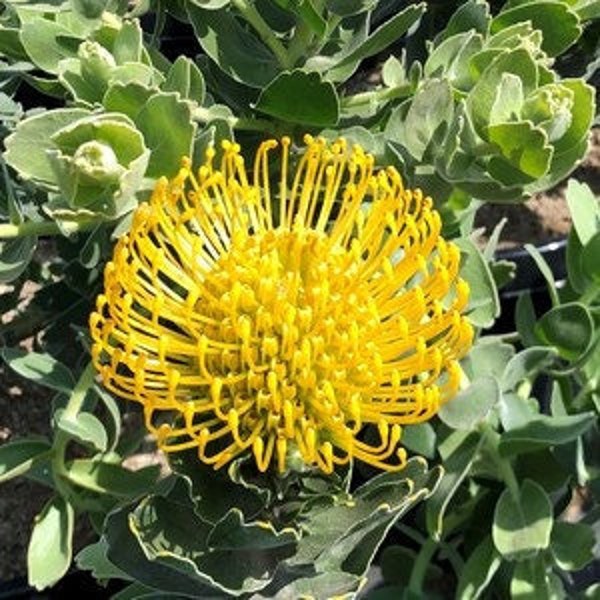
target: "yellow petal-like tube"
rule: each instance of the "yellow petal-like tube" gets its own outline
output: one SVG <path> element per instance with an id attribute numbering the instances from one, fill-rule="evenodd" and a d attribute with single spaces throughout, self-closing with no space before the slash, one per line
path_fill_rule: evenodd
<path id="1" fill-rule="evenodd" d="M 357 146 L 349 150 L 342 139 L 332 144 L 307 136 L 305 152 L 293 170 L 288 139 L 261 144 L 249 176 L 237 145 L 226 143 L 220 167 L 213 167 L 214 153 L 209 150 L 206 163 L 193 173 L 188 160 L 173 181 L 159 180 L 150 202 L 137 208 L 130 232 L 119 240 L 105 271 L 105 288 L 90 319 L 94 362 L 106 387 L 117 395 L 143 404 L 146 424 L 166 452 L 197 448 L 199 459 L 218 468 L 243 453 L 252 453 L 261 472 L 272 466 L 282 472 L 299 459 L 326 472 L 355 458 L 382 469 L 403 468 L 407 453 L 399 446 L 402 425 L 425 422 L 456 392 L 461 376 L 457 361 L 471 346 L 472 330 L 462 313 L 468 300 L 468 285 L 458 277 L 460 255 L 456 246 L 440 237 L 440 217 L 420 190 L 405 190 L 400 175 L 392 168 L 375 171 L 372 157 Z M 374 435 L 365 435 L 365 425 L 374 424 Z M 270 175 L 275 162 L 280 176 Z"/>

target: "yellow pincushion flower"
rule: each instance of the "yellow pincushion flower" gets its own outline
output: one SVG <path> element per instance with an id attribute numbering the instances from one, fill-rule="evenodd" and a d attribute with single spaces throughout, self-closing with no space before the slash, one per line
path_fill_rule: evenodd
<path id="1" fill-rule="evenodd" d="M 173 181 L 159 180 L 149 203 L 137 208 L 130 232 L 119 240 L 105 271 L 105 288 L 90 319 L 94 362 L 106 387 L 119 396 L 142 403 L 147 426 L 167 453 L 196 447 L 200 460 L 218 468 L 244 453 L 252 453 L 261 472 L 274 465 L 281 473 L 300 460 L 327 473 L 354 458 L 383 469 L 400 469 L 406 462 L 406 451 L 399 446 L 402 425 L 428 420 L 457 390 L 461 373 L 457 361 L 471 346 L 472 328 L 461 314 L 468 300 L 468 285 L 457 277 L 460 257 L 458 248 L 440 237 L 441 218 L 420 190 L 405 190 L 396 169 L 374 170 L 373 158 L 357 146 L 350 150 L 342 139 L 332 144 L 306 135 L 307 148 L 293 171 L 289 139 L 264 142 L 257 151 L 250 180 L 238 145 L 225 142 L 220 168 L 213 167 L 214 151 L 207 152 L 207 162 L 194 173 L 187 160 Z M 272 177 L 270 166 L 277 160 L 280 176 Z M 365 435 L 365 425 L 372 424 L 377 435 Z"/>

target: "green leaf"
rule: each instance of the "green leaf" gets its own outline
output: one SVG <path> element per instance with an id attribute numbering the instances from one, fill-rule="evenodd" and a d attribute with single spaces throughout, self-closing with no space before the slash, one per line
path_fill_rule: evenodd
<path id="1" fill-rule="evenodd" d="M 488 2 L 481 0 L 469 0 L 460 4 L 454 13 L 450 18 L 444 30 L 440 33 L 436 39 L 436 44 L 453 36 L 460 33 L 474 31 L 483 35 L 487 34 L 490 21 L 490 11 Z"/>
<path id="2" fill-rule="evenodd" d="M 188 103 L 179 99 L 178 94 L 159 92 L 149 99 L 139 113 L 135 121 L 137 126 L 144 136 L 145 145 L 152 151 L 146 173 L 148 177 L 174 176 L 181 167 L 181 157 L 186 156 L 191 156 L 193 139 L 196 131 L 196 126 L 191 117 L 191 109 Z"/>
<path id="3" fill-rule="evenodd" d="M 0 446 L 0 483 L 28 472 L 37 460 L 48 456 L 51 446 L 46 440 L 33 438 L 24 438 L 6 443 Z"/>
<path id="4" fill-rule="evenodd" d="M 196 514 L 205 521 L 214 524 L 221 520 L 229 511 L 235 508 L 242 511 L 246 520 L 257 519 L 266 502 L 265 494 L 259 489 L 237 484 L 231 468 L 227 471 L 223 470 L 215 471 L 211 466 L 200 463 L 194 450 L 185 452 L 179 452 L 170 456 L 170 464 L 174 471 L 189 478 L 192 486 L 191 494 L 194 499 Z"/>
<path id="5" fill-rule="evenodd" d="M 573 571 L 582 569 L 594 559 L 595 536 L 592 527 L 584 523 L 573 523 L 560 521 L 556 521 L 553 527 L 551 537 L 551 547 L 552 553 L 557 564 L 561 569 L 568 571 Z"/>
<path id="6" fill-rule="evenodd" d="M 498 551 L 508 560 L 521 559 L 533 556 L 539 551 L 548 547 L 553 523 L 552 505 L 545 491 L 536 483 L 527 479 L 523 483 L 518 491 L 518 498 L 513 498 L 509 489 L 505 489 L 501 495 L 496 505 L 492 530 L 494 543 Z"/>
<path id="7" fill-rule="evenodd" d="M 132 471 L 115 464 L 100 462 L 90 459 L 77 459 L 70 462 L 67 466 L 67 477 L 73 483 L 94 492 L 122 497 L 131 498 L 149 492 L 156 480 L 159 470 L 158 466 L 147 467 L 136 471 Z"/>
<path id="8" fill-rule="evenodd" d="M 382 551 L 380 556 L 379 563 L 381 569 L 381 573 L 386 584 L 402 586 L 407 586 L 409 582 L 416 556 L 416 552 L 409 548 L 397 545 L 387 545 Z"/>
<path id="9" fill-rule="evenodd" d="M 460 275 L 468 282 L 470 289 L 468 316 L 472 324 L 478 327 L 488 327 L 492 325 L 495 319 L 500 313 L 500 305 L 497 288 L 487 262 L 481 252 L 471 240 L 465 239 L 456 239 L 455 243 L 466 256 L 461 268 Z"/>
<path id="10" fill-rule="evenodd" d="M 117 593 L 111 596 L 111 600 L 160 600 L 167 599 L 178 600 L 182 597 L 176 594 L 172 594 L 162 591 L 158 591 L 153 587 L 146 586 L 136 582 L 127 586 Z"/>
<path id="11" fill-rule="evenodd" d="M 548 142 L 547 137 L 543 130 L 536 127 L 529 121 L 493 124 L 488 127 L 488 138 L 491 143 L 496 145 L 508 163 L 530 177 L 537 178 L 547 173 L 553 152 L 552 146 Z M 490 174 L 501 182 L 507 185 L 511 184 L 510 179 L 503 177 L 500 171 L 493 170 Z M 494 163 L 494 168 L 498 166 L 498 163 Z"/>
<path id="12" fill-rule="evenodd" d="M 598 200 L 594 195 L 589 186 L 574 179 L 569 179 L 566 194 L 566 198 L 573 223 L 574 228 L 581 244 L 585 246 L 598 231 L 600 227 L 600 208 Z"/>
<path id="13" fill-rule="evenodd" d="M 456 88 L 466 91 L 470 89 L 474 82 L 472 73 L 469 68 L 470 59 L 481 50 L 483 44 L 482 37 L 473 31 L 468 31 L 448 38 L 432 50 L 424 66 L 424 75 L 438 77 L 444 76 Z"/>
<path id="14" fill-rule="evenodd" d="M 26 22 L 21 26 L 20 39 L 28 55 L 33 63 L 42 70 L 57 75 L 59 68 L 59 62 L 65 58 L 76 57 L 79 44 L 83 40 L 64 27 L 48 19 L 36 18 Z"/>
<path id="15" fill-rule="evenodd" d="M 318 590 L 320 597 L 329 599 L 340 598 L 353 598 L 364 583 L 364 579 L 352 574 L 343 572 L 335 572 L 321 573 L 306 577 L 299 577 L 281 588 L 277 587 L 277 592 L 273 595 L 263 596 L 268 590 L 263 590 L 260 596 L 256 596 L 256 599 L 263 598 L 272 598 L 275 600 L 314 598 L 315 591 Z M 371 593 L 368 598 L 372 598 Z"/>
<path id="16" fill-rule="evenodd" d="M 449 401 L 441 406 L 438 415 L 445 424 L 454 429 L 470 431 L 484 421 L 492 408 L 499 403 L 500 395 L 500 387 L 496 376 L 479 376 L 465 389 L 461 391 Z"/>
<path id="17" fill-rule="evenodd" d="M 386 87 L 395 88 L 407 83 L 407 75 L 405 71 L 405 66 L 402 61 L 392 55 L 387 59 L 383 65 L 381 74 L 383 83 Z"/>
<path id="18" fill-rule="evenodd" d="M 46 155 L 47 150 L 55 147 L 51 139 L 57 131 L 81 118 L 90 114 L 88 110 L 78 109 L 54 109 L 28 118 L 20 122 L 16 129 L 5 141 L 6 150 L 4 157 L 7 163 L 20 173 L 21 177 L 45 184 L 55 184 L 55 176 Z"/>
<path id="19" fill-rule="evenodd" d="M 531 452 L 519 455 L 516 462 L 515 473 L 518 480 L 522 480 L 526 478 L 532 479 L 542 486 L 549 493 L 558 492 L 563 489 L 569 482 L 571 475 L 565 467 L 558 461 L 552 448 L 548 448 L 535 452 Z"/>
<path id="20" fill-rule="evenodd" d="M 553 304 L 558 304 L 558 300 L 556 292 L 556 282 L 551 267 L 550 267 L 540 251 L 537 247 L 531 244 L 525 244 L 524 248 L 530 255 L 536 264 L 537 267 L 546 281 L 549 293 L 552 300 Z"/>
<path id="21" fill-rule="evenodd" d="M 535 346 L 526 349 L 515 355 L 507 364 L 501 379 L 503 391 L 511 391 L 515 389 L 519 383 L 526 379 L 532 381 L 539 372 L 553 363 L 557 356 L 557 352 L 554 348 L 550 348 L 539 346 Z"/>
<path id="22" fill-rule="evenodd" d="M 510 359 L 515 355 L 515 351 L 514 346 L 490 337 L 481 337 L 476 343 L 463 361 L 463 367 L 468 376 L 471 380 L 481 376 L 493 376 L 503 372 Z"/>
<path id="23" fill-rule="evenodd" d="M 521 395 L 508 391 L 502 393 L 499 405 L 499 415 L 502 426 L 506 432 L 508 431 L 522 427 L 539 417 L 539 406 L 536 398 L 525 398 Z"/>
<path id="24" fill-rule="evenodd" d="M 299 2 L 295 2 L 289 7 L 320 39 L 327 33 L 327 21 L 322 17 L 320 13 L 315 7 L 312 0 L 302 0 Z"/>
<path id="25" fill-rule="evenodd" d="M 460 574 L 457 588 L 456 597 L 462 600 L 475 600 L 480 597 L 486 589 L 502 562 L 502 558 L 496 549 L 490 536 L 486 536 L 476 547 L 467 560 Z"/>
<path id="26" fill-rule="evenodd" d="M 426 505 L 426 524 L 428 533 L 436 540 L 441 539 L 444 526 L 444 516 L 449 504 L 460 485 L 469 472 L 481 444 L 481 436 L 474 432 L 467 434 L 457 431 L 449 437 L 460 441 L 449 454 L 443 457 L 444 475 L 435 493 L 428 501 Z"/>
<path id="27" fill-rule="evenodd" d="M 70 3 L 74 11 L 88 19 L 96 19 L 100 17 L 107 6 L 109 0 L 70 0 Z"/>
<path id="28" fill-rule="evenodd" d="M 283 73 L 278 76 L 261 92 L 256 105 L 256 109 L 284 121 L 306 125 L 326 127 L 337 124 L 339 117 L 339 101 L 333 84 L 322 80 L 318 73 L 307 73 L 301 70 L 295 70 L 290 73 Z"/>
<path id="29" fill-rule="evenodd" d="M 233 508 L 214 526 L 207 539 L 208 546 L 217 550 L 240 550 L 257 551 L 291 545 L 295 545 L 299 538 L 298 532 L 290 527 L 277 531 L 271 523 L 264 521 L 245 522 L 243 514 L 239 509 Z"/>
<path id="30" fill-rule="evenodd" d="M 534 327 L 537 319 L 532 299 L 531 293 L 527 291 L 521 293 L 518 297 L 515 310 L 515 324 L 523 345 L 527 347 L 538 346 L 540 342 L 534 332 Z"/>
<path id="31" fill-rule="evenodd" d="M 263 42 L 251 32 L 243 28 L 231 12 L 224 10 L 204 10 L 188 2 L 187 7 L 189 18 L 200 44 L 208 56 L 226 73 L 235 80 L 255 88 L 260 88 L 270 83 L 281 70 L 276 58 Z"/>
<path id="32" fill-rule="evenodd" d="M 293 559 L 293 564 L 304 564 L 313 562 L 317 571 L 328 572 L 343 570 L 360 576 L 365 574 L 377 549 L 394 522 L 418 502 L 430 496 L 437 486 L 441 476 L 441 470 L 435 469 L 428 471 L 426 460 L 413 456 L 402 471 L 395 473 L 385 473 L 374 477 L 357 489 L 349 500 L 328 507 L 316 506 L 306 514 L 302 524 L 304 534 L 298 544 L 298 551 Z"/>
<path id="33" fill-rule="evenodd" d="M 572 7 L 582 21 L 587 20 L 596 19 L 600 17 L 600 0 L 580 0 L 575 2 Z"/>
<path id="34" fill-rule="evenodd" d="M 54 415 L 55 427 L 69 434 L 75 439 L 84 444 L 92 445 L 97 450 L 101 452 L 106 452 L 108 445 L 108 437 L 105 429 L 100 420 L 91 413 L 83 412 L 79 412 L 74 418 L 70 417 L 66 417 L 64 409 L 58 409 Z"/>
<path id="35" fill-rule="evenodd" d="M 436 434 L 434 429 L 429 422 L 404 426 L 402 431 L 401 442 L 404 447 L 415 453 L 430 459 L 435 458 Z"/>
<path id="36" fill-rule="evenodd" d="M 500 84 L 490 114 L 490 125 L 493 125 L 518 121 L 521 114 L 524 99 L 523 94 L 523 85 L 520 78 L 512 73 L 502 73 L 500 80 Z"/>
<path id="37" fill-rule="evenodd" d="M 199 106 L 203 104 L 205 96 L 205 85 L 204 78 L 201 72 L 194 62 L 183 55 L 178 57 L 171 67 L 162 86 L 163 91 L 167 91 L 178 92 L 183 99 L 188 99 L 196 102 Z"/>
<path id="38" fill-rule="evenodd" d="M 98 542 L 88 545 L 79 552 L 75 558 L 77 566 L 80 570 L 86 570 L 91 571 L 94 578 L 98 580 L 121 579 L 129 580 L 129 576 L 110 562 L 107 557 L 108 544 L 106 540 L 103 536 Z"/>
<path id="39" fill-rule="evenodd" d="M 377 0 L 325 0 L 325 5 L 328 11 L 339 16 L 344 17 L 362 13 L 370 10 L 376 6 L 378 2 Z"/>
<path id="40" fill-rule="evenodd" d="M 125 21 L 122 24 L 112 46 L 112 53 L 116 61 L 117 65 L 123 65 L 128 62 L 137 63 L 142 61 L 142 51 L 143 47 L 142 34 L 142 30 L 139 21 Z"/>
<path id="41" fill-rule="evenodd" d="M 538 70 L 535 62 L 527 50 L 522 47 L 511 51 L 506 51 L 496 56 L 483 72 L 469 94 L 467 101 L 467 108 L 472 118 L 475 129 L 485 137 L 485 133 L 490 120 L 490 116 L 495 103 L 501 81 L 505 74 L 512 74 L 521 80 L 523 87 L 523 93 L 525 97 L 537 88 L 538 78 Z"/>
<path id="42" fill-rule="evenodd" d="M 197 6 L 204 9 L 209 10 L 217 10 L 225 7 L 230 4 L 231 0 L 189 0 L 189 3 Z"/>
<path id="43" fill-rule="evenodd" d="M 22 376 L 29 380 L 41 385 L 60 391 L 67 393 L 71 392 L 75 383 L 72 373 L 67 367 L 49 355 L 40 353 L 26 351 L 19 348 L 9 348 L 5 347 L 0 350 L 0 355 L 9 367 Z"/>
<path id="44" fill-rule="evenodd" d="M 104 95 L 102 103 L 108 112 L 123 113 L 134 121 L 146 103 L 156 92 L 151 88 L 137 82 L 123 83 L 112 83 Z"/>
<path id="45" fill-rule="evenodd" d="M 184 480 L 178 479 L 165 496 L 156 495 L 145 498 L 129 516 L 129 529 L 141 545 L 149 563 L 169 567 L 171 581 L 167 583 L 166 591 L 176 591 L 173 586 L 193 582 L 197 586 L 213 586 L 213 596 L 218 590 L 237 597 L 243 592 L 250 593 L 264 588 L 271 580 L 279 563 L 293 554 L 293 546 L 264 547 L 260 551 L 245 548 L 208 551 L 207 537 L 212 527 L 196 515 L 189 497 L 189 488 Z M 112 561 L 115 554 L 111 548 L 108 558 Z M 159 587 L 154 580 L 151 585 Z M 135 575 L 143 583 L 147 582 Z"/>
<path id="46" fill-rule="evenodd" d="M 504 457 L 509 457 L 518 454 L 535 451 L 549 447 L 568 443 L 578 438 L 594 424 L 596 420 L 594 413 L 589 412 L 576 415 L 566 416 L 552 416 L 540 415 L 523 426 L 503 433 L 499 443 L 499 452 Z"/>
<path id="47" fill-rule="evenodd" d="M 552 573 L 547 571 L 544 560 L 541 556 L 537 556 L 533 559 L 525 560 L 517 563 L 515 567 L 510 585 L 510 598 L 517 600 L 538 600 L 538 598 L 561 599 L 565 597 L 563 587 L 560 579 Z"/>
<path id="48" fill-rule="evenodd" d="M 390 126 L 386 127 L 385 136 L 403 144 L 413 157 L 417 160 L 421 160 L 434 138 L 434 134 L 440 129 L 448 126 L 453 117 L 454 105 L 449 83 L 445 80 L 434 79 L 425 82 L 414 96 L 405 118 L 400 127 L 398 121 L 391 121 Z"/>
<path id="49" fill-rule="evenodd" d="M 215 590 L 202 581 L 197 581 L 171 566 L 167 561 L 163 562 L 153 553 L 148 553 L 143 549 L 136 530 L 131 528 L 132 514 L 129 507 L 117 509 L 107 517 L 105 527 L 105 536 L 108 543 L 107 557 L 109 561 L 139 583 L 157 590 L 164 590 L 181 594 L 194 598 L 210 597 L 215 595 Z M 199 532 L 197 526 L 198 518 L 193 511 L 193 504 L 168 503 L 162 519 L 155 529 L 158 544 L 165 541 L 165 534 L 172 540 L 182 540 L 181 548 L 198 545 Z M 145 508 L 146 512 L 151 512 L 147 519 L 151 517 L 156 508 L 146 503 Z M 173 522 L 181 521 L 182 516 L 186 523 L 179 529 L 174 527 Z M 181 511 L 184 507 L 186 512 Z"/>
<path id="50" fill-rule="evenodd" d="M 535 29 L 541 30 L 543 34 L 542 49 L 551 56 L 556 56 L 562 53 L 578 39 L 581 34 L 582 30 L 578 16 L 563 2 L 536 0 L 501 11 L 491 22 L 490 32 L 494 34 L 514 24 L 527 21 L 531 21 Z"/>
<path id="51" fill-rule="evenodd" d="M 43 510 L 36 518 L 29 544 L 27 557 L 28 575 L 29 584 L 39 590 L 49 587 L 58 581 L 67 571 L 71 562 L 72 550 L 72 540 L 74 521 L 74 513 L 73 508 L 62 496 L 54 496 L 45 506 Z"/>
<path id="52" fill-rule="evenodd" d="M 553 308 L 541 317 L 534 328 L 536 334 L 544 343 L 554 347 L 561 357 L 574 362 L 584 354 L 592 342 L 594 331 L 594 322 L 588 308 L 583 304 L 576 302 L 571 302 Z"/>
<path id="53" fill-rule="evenodd" d="M 526 193 L 531 194 L 548 189 L 568 176 L 577 165 L 579 160 L 583 158 L 588 148 L 587 136 L 594 118 L 595 104 L 595 90 L 581 79 L 563 79 L 560 83 L 561 87 L 565 87 L 574 93 L 574 104 L 571 110 L 571 125 L 565 134 L 558 140 L 554 144 L 556 150 L 553 157 L 549 173 L 526 187 Z"/>
<path id="54" fill-rule="evenodd" d="M 110 416 L 110 442 L 107 448 L 108 451 L 113 451 L 116 447 L 120 437 L 122 417 L 118 405 L 112 396 L 98 385 L 94 385 L 92 389 L 100 399 L 106 408 L 109 416 Z"/>
<path id="55" fill-rule="evenodd" d="M 344 66 L 374 55 L 385 49 L 391 44 L 395 42 L 403 35 L 419 20 L 426 10 L 427 4 L 424 2 L 416 4 L 412 4 L 400 12 L 395 15 L 377 29 L 365 40 L 360 45 L 344 56 L 335 64 L 335 69 Z"/>
<path id="56" fill-rule="evenodd" d="M 4 283 L 8 283 L 19 277 L 26 269 L 32 257 L 37 246 L 37 236 L 25 236 L 11 240 L 0 242 L 0 284 Z"/>
<path id="57" fill-rule="evenodd" d="M 581 266 L 585 275 L 587 275 L 596 285 L 600 285 L 600 265 L 598 259 L 600 248 L 600 231 L 597 231 L 587 243 L 583 247 L 581 255 Z"/>

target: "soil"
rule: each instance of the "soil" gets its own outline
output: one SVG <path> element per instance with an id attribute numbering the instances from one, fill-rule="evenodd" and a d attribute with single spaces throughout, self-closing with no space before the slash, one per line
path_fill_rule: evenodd
<path id="1" fill-rule="evenodd" d="M 527 242 L 542 243 L 565 235 L 569 230 L 571 223 L 564 195 L 567 186 L 563 184 L 547 193 L 538 195 L 523 205 L 499 206 L 487 205 L 481 208 L 476 218 L 476 226 L 487 228 L 488 234 L 502 217 L 506 217 L 508 222 L 503 231 L 501 247 L 512 247 Z M 22 478 L 0 485 L 0 593 L 2 584 L 26 573 L 26 553 L 34 517 L 42 508 L 49 495 L 47 488 Z M 50 436 L 51 393 L 43 388 L 27 383 L 0 364 L 0 444 L 32 433 Z M 596 195 L 600 195 L 600 128 L 593 131 L 589 153 L 573 176 L 588 183 Z M 130 459 L 132 469 L 161 459 L 151 453 L 136 459 Z M 6 313 L 1 320 L 11 317 Z"/>

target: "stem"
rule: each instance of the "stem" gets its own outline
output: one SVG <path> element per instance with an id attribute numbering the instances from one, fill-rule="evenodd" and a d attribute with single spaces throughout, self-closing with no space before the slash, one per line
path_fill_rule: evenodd
<path id="1" fill-rule="evenodd" d="M 262 39 L 275 55 L 281 66 L 285 69 L 290 69 L 292 66 L 287 50 L 280 41 L 274 34 L 272 30 L 259 13 L 251 2 L 247 0 L 233 0 L 232 3 L 239 11 L 249 24 L 258 32 Z"/>
<path id="2" fill-rule="evenodd" d="M 312 31 L 305 21 L 301 21 L 296 28 L 290 42 L 288 49 L 288 54 L 289 60 L 292 66 L 296 65 L 300 57 L 305 54 L 312 41 L 314 36 Z"/>
<path id="3" fill-rule="evenodd" d="M 416 558 L 411 574 L 408 586 L 408 589 L 417 597 L 423 597 L 423 593 L 422 589 L 428 567 L 437 549 L 437 544 L 432 538 L 428 538 L 422 546 L 419 553 Z"/>
<path id="4" fill-rule="evenodd" d="M 373 101 L 385 101 L 394 99 L 407 97 L 411 95 L 412 91 L 412 85 L 408 84 L 407 85 L 391 88 L 382 88 L 377 90 L 359 93 L 354 95 L 345 97 L 341 99 L 341 105 L 342 109 L 346 109 L 371 103 Z"/>
<path id="5" fill-rule="evenodd" d="M 57 222 L 51 221 L 28 221 L 18 224 L 4 223 L 0 223 L 0 240 L 4 240 L 35 235 L 48 235 L 69 234 L 81 231 L 86 231 L 98 225 L 101 221 L 100 219 L 96 220 L 92 220 L 77 222 L 63 222 L 61 226 Z"/>
<path id="6" fill-rule="evenodd" d="M 269 120 L 263 119 L 228 117 L 224 118 L 220 117 L 218 118 L 225 121 L 234 129 L 250 131 L 255 131 L 267 133 L 276 134 L 277 132 L 275 124 Z M 202 107 L 197 107 L 193 113 L 193 118 L 199 122 L 205 124 L 215 120 L 215 117 L 211 114 L 209 109 Z"/>
<path id="7" fill-rule="evenodd" d="M 65 465 L 65 458 L 66 448 L 71 438 L 70 434 L 58 428 L 53 445 L 52 474 L 57 490 L 64 497 L 69 498 L 72 494 L 71 489 L 65 484 L 63 480 L 68 474 Z M 62 414 L 61 420 L 76 420 L 84 402 L 88 389 L 93 385 L 95 370 L 92 362 L 90 361 L 83 371 L 70 396 L 67 405 Z"/>
<path id="8" fill-rule="evenodd" d="M 498 469 L 499 474 L 506 485 L 517 506 L 520 506 L 520 500 L 519 485 L 510 461 L 500 456 L 498 452 L 498 436 L 494 430 L 487 424 L 483 424 L 480 428 L 486 444 L 486 449 L 490 458 L 492 459 Z"/>

